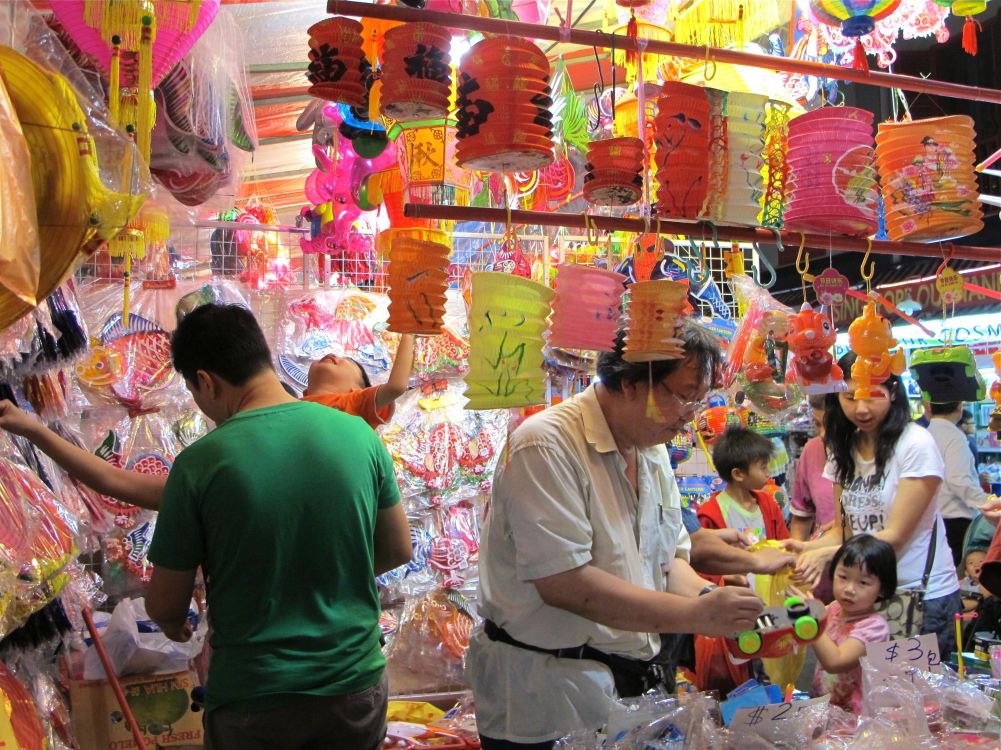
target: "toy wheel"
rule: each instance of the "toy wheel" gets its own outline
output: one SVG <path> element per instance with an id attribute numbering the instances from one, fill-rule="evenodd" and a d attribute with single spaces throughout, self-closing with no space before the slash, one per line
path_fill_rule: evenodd
<path id="1" fill-rule="evenodd" d="M 809 606 L 803 600 L 798 597 L 790 597 L 785 600 L 784 605 L 790 620 L 795 621 L 799 618 L 810 614 Z"/>
<path id="2" fill-rule="evenodd" d="M 794 631 L 797 637 L 803 641 L 811 641 L 816 638 L 819 632 L 819 625 L 816 619 L 808 615 L 798 617 L 794 624 Z"/>
<path id="3" fill-rule="evenodd" d="M 738 647 L 743 654 L 752 655 L 758 652 L 762 646 L 762 638 L 756 631 L 745 631 L 738 636 L 737 641 Z"/>

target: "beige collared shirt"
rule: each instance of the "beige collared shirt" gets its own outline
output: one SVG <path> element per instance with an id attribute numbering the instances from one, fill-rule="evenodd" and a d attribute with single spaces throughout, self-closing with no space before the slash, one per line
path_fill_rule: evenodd
<path id="1" fill-rule="evenodd" d="M 627 480 L 625 462 L 616 447 L 593 388 L 530 419 L 510 436 L 506 462 L 498 465 L 480 549 L 480 614 L 498 624 L 517 640 L 547 649 L 587 644 L 599 650 L 641 660 L 656 656 L 660 644 L 658 635 L 617 630 L 543 603 L 532 581 L 590 564 L 633 584 L 656 591 L 666 591 L 666 575 L 675 557 L 689 558 L 690 541 L 681 519 L 680 495 L 664 446 L 637 450 L 638 495 Z M 561 659 L 491 641 L 478 629 L 472 637 L 466 672 L 475 690 L 479 731 L 489 737 L 519 742 L 541 742 L 577 729 L 602 726 L 615 695 L 609 670 L 596 662 Z"/>

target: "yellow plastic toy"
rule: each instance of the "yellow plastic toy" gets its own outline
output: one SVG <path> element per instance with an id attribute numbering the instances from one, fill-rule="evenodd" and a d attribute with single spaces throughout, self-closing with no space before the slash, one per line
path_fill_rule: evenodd
<path id="1" fill-rule="evenodd" d="M 871 399 L 873 395 L 872 386 L 884 383 L 891 375 L 900 375 L 907 366 L 902 350 L 897 350 L 891 354 L 890 349 L 897 345 L 897 341 L 893 337 L 889 321 L 876 312 L 876 302 L 870 299 L 865 305 L 862 315 L 854 320 L 849 327 L 848 333 L 850 349 L 858 356 L 851 370 L 851 377 L 856 383 L 855 400 Z"/>

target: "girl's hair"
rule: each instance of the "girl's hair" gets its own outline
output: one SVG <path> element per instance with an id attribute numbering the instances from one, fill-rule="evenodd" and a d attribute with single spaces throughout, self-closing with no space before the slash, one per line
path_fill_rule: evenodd
<path id="1" fill-rule="evenodd" d="M 859 568 L 880 579 L 880 600 L 888 599 L 893 596 L 897 586 L 897 559 L 893 547 L 888 543 L 868 534 L 859 534 L 851 538 L 840 547 L 832 559 L 829 570 L 829 575 L 833 584 L 835 572 L 839 563 L 849 567 Z"/>
<path id="2" fill-rule="evenodd" d="M 857 428 L 846 416 L 841 406 L 838 393 L 829 393 L 826 398 L 826 408 L 824 420 L 825 434 L 824 440 L 827 451 L 835 465 L 837 482 L 846 487 L 855 477 L 855 463 L 852 453 Z M 911 421 L 910 408 L 906 392 L 899 377 L 892 375 L 882 384 L 890 394 L 890 408 L 877 432 L 875 458 L 876 479 L 881 478 L 884 470 L 894 452 L 898 440 Z M 857 357 L 853 352 L 848 352 L 837 362 L 844 373 L 848 374 Z"/>

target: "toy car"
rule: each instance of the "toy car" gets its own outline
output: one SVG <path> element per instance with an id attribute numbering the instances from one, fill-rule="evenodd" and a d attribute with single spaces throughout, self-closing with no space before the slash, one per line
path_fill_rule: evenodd
<path id="1" fill-rule="evenodd" d="M 796 644 L 807 644 L 823 633 L 826 622 L 826 609 L 822 602 L 815 600 L 804 601 L 798 597 L 788 597 L 782 605 L 766 608 L 757 618 L 754 630 L 744 631 L 735 638 L 727 638 L 726 642 L 731 655 L 738 660 L 781 657 L 791 652 Z"/>

